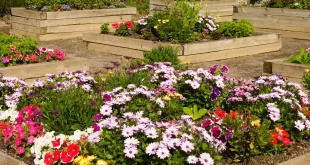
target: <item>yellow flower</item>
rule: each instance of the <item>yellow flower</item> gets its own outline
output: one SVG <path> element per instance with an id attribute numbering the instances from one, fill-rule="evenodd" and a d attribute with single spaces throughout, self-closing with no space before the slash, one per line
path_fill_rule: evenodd
<path id="1" fill-rule="evenodd" d="M 187 61 L 183 63 L 189 65 L 190 63 L 190 61 Z"/>
<path id="2" fill-rule="evenodd" d="M 96 164 L 97 165 L 108 165 L 108 162 L 103 160 L 98 160 Z"/>
<path id="3" fill-rule="evenodd" d="M 174 94 L 170 92 L 167 92 L 167 96 L 170 96 L 168 97 L 173 96 L 174 96 Z"/>
<path id="4" fill-rule="evenodd" d="M 161 22 L 161 20 L 158 20 L 158 22 Z"/>
<path id="5" fill-rule="evenodd" d="M 105 79 L 103 76 L 102 81 L 106 81 L 106 77 Z"/>
<path id="6" fill-rule="evenodd" d="M 83 157 L 84 156 L 79 156 L 74 159 L 74 163 L 78 163 Z"/>
<path id="7" fill-rule="evenodd" d="M 155 29 L 157 29 L 157 26 L 154 26 Z"/>
<path id="8" fill-rule="evenodd" d="M 113 71 L 109 71 L 108 74 L 113 75 L 115 73 Z"/>
<path id="9" fill-rule="evenodd" d="M 166 21 L 165 19 L 165 22 L 169 22 L 168 18 Z"/>
<path id="10" fill-rule="evenodd" d="M 172 99 L 170 97 L 166 95 L 166 97 L 165 95 L 162 99 L 166 101 L 170 101 Z"/>
<path id="11" fill-rule="evenodd" d="M 79 162 L 79 165 L 90 165 L 91 164 L 87 157 L 83 157 Z"/>
<path id="12" fill-rule="evenodd" d="M 310 71 L 310 69 L 305 69 L 304 71 L 307 73 L 309 73 Z"/>
<path id="13" fill-rule="evenodd" d="M 256 125 L 254 126 L 260 127 L 260 120 L 258 119 L 253 121 L 252 120 L 251 125 L 253 126 Z"/>
<path id="14" fill-rule="evenodd" d="M 89 156 L 87 157 L 89 161 L 91 161 L 97 158 L 95 157 L 97 156 L 91 155 L 93 156 Z"/>
<path id="15" fill-rule="evenodd" d="M 166 20 L 161 21 L 164 23 L 166 23 Z"/>
<path id="16" fill-rule="evenodd" d="M 177 97 L 182 97 L 182 95 L 178 93 L 173 94 Z"/>

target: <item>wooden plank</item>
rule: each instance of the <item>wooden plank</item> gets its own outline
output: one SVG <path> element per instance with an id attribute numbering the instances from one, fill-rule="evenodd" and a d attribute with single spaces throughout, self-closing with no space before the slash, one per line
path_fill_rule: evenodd
<path id="1" fill-rule="evenodd" d="M 70 71 L 79 70 L 88 71 L 89 69 L 89 60 L 87 59 L 73 57 L 69 57 L 69 58 L 63 61 L 44 62 L 44 63 L 29 64 L 14 66 L 2 68 L 0 68 L 0 72 L 3 73 L 4 76 L 17 77 L 21 79 L 26 79 L 44 77 L 48 73 L 54 74 L 58 74 L 64 71 Z"/>
<path id="2" fill-rule="evenodd" d="M 179 53 L 178 54 L 182 55 L 182 46 L 177 44 L 172 44 L 160 42 L 155 42 L 141 39 L 137 39 L 133 38 L 116 36 L 111 35 L 103 34 L 98 35 L 98 33 L 88 33 L 83 35 L 83 40 L 86 41 L 94 43 L 100 43 L 102 44 L 116 46 L 126 48 L 134 49 L 144 51 L 150 51 L 151 49 L 160 45 L 169 45 L 175 48 L 177 48 L 179 49 Z"/>
<path id="3" fill-rule="evenodd" d="M 305 69 L 310 69 L 310 66 L 308 65 L 297 64 L 284 62 L 285 59 L 277 59 L 273 60 L 266 61 L 272 63 L 272 74 L 279 74 L 288 77 L 296 78 L 301 79 L 303 75 Z"/>
<path id="4" fill-rule="evenodd" d="M 75 25 L 59 26 L 51 27 L 47 27 L 47 34 L 56 33 L 64 33 L 75 32 L 92 31 L 96 31 L 100 32 L 100 26 L 103 24 L 85 24 L 81 25 Z"/>
<path id="5" fill-rule="evenodd" d="M 310 38 L 310 33 L 302 32 L 285 31 L 284 30 L 268 29 L 255 28 L 254 31 L 257 32 L 262 32 L 275 33 L 279 33 L 283 36 L 281 37 L 288 38 L 302 39 L 309 40 Z"/>
<path id="6" fill-rule="evenodd" d="M 1 151 L 0 152 L 0 159 L 1 165 L 27 165 L 23 162 L 18 160 L 17 159 L 6 154 Z"/>
<path id="7" fill-rule="evenodd" d="M 97 32 L 95 33 L 99 34 L 100 29 L 99 29 L 95 31 L 91 31 L 77 32 L 61 33 L 52 34 L 38 35 L 38 39 L 41 41 L 46 41 L 62 39 L 67 39 L 81 37 L 83 36 L 83 33 L 92 33 Z"/>
<path id="8" fill-rule="evenodd" d="M 281 36 L 277 34 L 264 34 L 266 35 L 255 36 L 240 38 L 223 40 L 219 41 L 205 42 L 186 44 L 184 46 L 184 55 L 189 55 L 202 53 L 219 51 L 226 50 L 248 47 L 259 45 L 271 44 L 272 43 L 280 42 Z"/>
<path id="9" fill-rule="evenodd" d="M 277 23 L 289 24 L 301 26 L 310 26 L 310 17 L 295 17 L 291 15 L 292 16 L 268 15 L 260 15 L 248 13 L 234 13 L 233 15 L 233 19 L 238 19 L 236 20 L 242 19 L 246 19 L 251 21 Z"/>
<path id="10" fill-rule="evenodd" d="M 27 25 L 39 27 L 40 25 L 39 21 L 40 20 L 36 19 L 21 17 L 11 16 L 10 20 L 11 24 L 13 21 L 13 23 L 17 23 Z"/>
<path id="11" fill-rule="evenodd" d="M 47 12 L 47 18 L 48 20 L 53 19 L 58 19 L 75 18 L 79 18 L 96 17 L 109 16 L 118 15 L 116 16 L 125 15 L 135 15 L 136 13 L 136 8 L 132 7 L 125 7 L 127 8 L 122 8 L 104 9 L 84 10 L 67 11 L 63 12 Z"/>
<path id="12" fill-rule="evenodd" d="M 278 43 L 274 43 L 263 45 L 253 46 L 251 47 L 247 47 L 235 49 L 226 50 L 215 52 L 198 54 L 194 55 L 184 56 L 179 56 L 180 60 L 183 62 L 189 61 L 192 63 L 199 63 L 209 61 L 213 61 L 218 60 L 244 56 L 251 55 L 268 52 L 275 51 L 279 50 L 281 47 L 281 42 L 276 42 Z"/>
<path id="13" fill-rule="evenodd" d="M 46 34 L 47 30 L 46 28 L 42 28 L 34 26 L 21 24 L 17 23 L 13 23 L 15 22 L 11 23 L 11 29 L 15 29 L 17 30 L 24 31 L 36 34 Z"/>
<path id="14" fill-rule="evenodd" d="M 38 34 L 28 32 L 20 30 L 14 29 L 11 28 L 10 31 L 10 33 L 18 36 L 22 36 L 25 35 L 30 37 L 36 40 L 38 40 Z"/>
<path id="15" fill-rule="evenodd" d="M 216 20 L 214 20 L 218 23 L 229 21 L 232 21 L 233 20 L 233 16 L 220 16 L 216 17 Z"/>
<path id="16" fill-rule="evenodd" d="M 28 10 L 24 8 L 11 8 L 12 17 L 13 16 L 17 16 L 26 18 L 39 19 L 47 19 L 47 13 L 45 12 L 39 12 Z"/>
<path id="17" fill-rule="evenodd" d="M 139 50 L 132 49 L 120 47 L 107 45 L 94 43 L 89 43 L 88 46 L 88 50 L 93 50 L 93 51 L 109 53 L 117 55 L 127 56 L 135 58 L 142 59 L 144 58 L 143 53 L 143 51 Z"/>
<path id="18" fill-rule="evenodd" d="M 122 16 L 111 16 L 101 17 L 83 18 L 78 18 L 54 20 L 43 20 L 39 23 L 41 27 L 57 26 L 70 25 L 89 24 L 102 24 L 106 22 L 123 22 L 128 21 L 132 19 L 132 15 L 126 15 Z"/>
<path id="19" fill-rule="evenodd" d="M 210 11 L 202 10 L 200 10 L 200 14 L 206 14 L 207 12 L 207 15 L 218 16 L 232 16 L 233 15 L 233 11 L 231 10 L 232 11 L 219 10 L 215 11 L 217 10 L 213 11 L 208 10 Z"/>
<path id="20" fill-rule="evenodd" d="M 247 13 L 260 14 L 277 15 L 281 15 L 292 16 L 292 15 L 296 17 L 308 17 L 310 16 L 310 12 L 309 10 L 293 9 L 276 8 L 272 8 L 254 7 L 238 7 L 237 13 Z"/>
<path id="21" fill-rule="evenodd" d="M 296 25 L 288 24 L 278 24 L 267 22 L 258 22 L 250 21 L 254 26 L 255 28 L 268 29 L 275 29 L 288 31 L 299 32 L 305 32 L 310 33 L 310 23 L 308 27 L 304 26 L 297 25 L 295 24 Z"/>

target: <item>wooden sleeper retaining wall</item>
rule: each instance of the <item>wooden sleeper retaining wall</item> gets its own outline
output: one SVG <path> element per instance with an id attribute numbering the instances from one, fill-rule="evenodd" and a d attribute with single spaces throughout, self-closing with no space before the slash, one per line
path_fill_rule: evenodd
<path id="1" fill-rule="evenodd" d="M 26 80 L 26 82 L 30 82 L 36 79 L 40 78 L 44 78 L 47 73 L 56 74 L 58 74 L 64 71 L 72 71 L 77 70 L 88 71 L 89 69 L 89 60 L 87 59 L 74 57 L 70 57 L 62 61 L 58 61 L 46 62 L 30 64 L 19 65 L 7 67 L 4 67 L 0 68 L 0 74 L 1 72 L 4 76 L 11 77 L 18 77 L 18 78 Z"/>
<path id="2" fill-rule="evenodd" d="M 282 34 L 282 37 L 301 39 L 305 39 L 310 40 L 310 10 L 293 9 L 275 8 L 251 7 L 240 7 L 234 6 L 234 12 L 233 19 L 239 20 L 242 19 L 246 19 L 250 21 L 255 26 L 255 31 L 259 32 L 280 33 Z"/>
<path id="3" fill-rule="evenodd" d="M 140 39 L 131 38 L 127 37 L 122 37 L 104 34 L 93 33 L 83 34 L 83 40 L 88 43 L 88 49 L 91 50 L 125 56 L 130 56 L 134 58 L 143 58 L 143 51 L 150 51 L 151 49 L 160 45 L 169 45 L 177 49 L 180 60 L 184 62 L 189 61 L 195 63 L 225 59 L 268 52 L 275 51 L 279 50 L 282 46 L 281 41 L 281 35 L 277 34 L 265 34 L 257 36 L 216 41 L 199 42 L 195 43 L 181 44 L 172 44 L 160 42 L 156 42 Z"/>
<path id="4" fill-rule="evenodd" d="M 10 33 L 17 35 L 28 35 L 33 38 L 40 41 L 44 41 L 60 39 L 65 39 L 77 37 L 82 37 L 82 33 L 93 32 L 100 32 L 100 26 L 106 22 L 110 23 L 110 28 L 112 23 L 116 23 L 128 21 L 132 19 L 132 16 L 136 14 L 136 8 L 128 7 L 126 8 L 104 9 L 84 10 L 80 10 L 57 12 L 45 12 L 31 11 L 24 8 L 12 8 L 11 11 L 12 11 Z"/>

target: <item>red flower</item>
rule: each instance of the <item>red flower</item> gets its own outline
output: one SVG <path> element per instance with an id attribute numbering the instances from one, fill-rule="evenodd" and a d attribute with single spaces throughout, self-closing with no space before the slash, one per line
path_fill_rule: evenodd
<path id="1" fill-rule="evenodd" d="M 64 10 L 61 8 L 58 10 L 61 12 Z"/>
<path id="2" fill-rule="evenodd" d="M 14 52 L 16 48 L 16 46 L 12 45 L 10 47 L 10 52 Z"/>
<path id="3" fill-rule="evenodd" d="M 44 157 L 44 163 L 47 165 L 52 165 L 53 161 L 53 155 L 49 152 L 45 154 Z"/>
<path id="4" fill-rule="evenodd" d="M 49 55 L 46 55 L 46 58 L 45 58 L 47 62 L 49 59 Z"/>
<path id="5" fill-rule="evenodd" d="M 234 120 L 235 120 L 238 113 L 237 109 L 236 111 L 230 111 L 229 116 Z"/>
<path id="6" fill-rule="evenodd" d="M 60 156 L 61 162 L 65 164 L 69 163 L 73 161 L 73 157 L 68 155 L 66 151 L 62 151 L 64 152 L 61 152 Z"/>
<path id="7" fill-rule="evenodd" d="M 5 129 L 9 126 L 6 124 L 5 124 L 0 123 L 0 131 L 1 129 Z"/>
<path id="8" fill-rule="evenodd" d="M 53 147 L 56 148 L 60 146 L 60 138 L 58 138 L 57 140 L 55 136 L 55 141 L 51 141 Z"/>
<path id="9" fill-rule="evenodd" d="M 30 56 L 32 62 L 36 62 L 38 59 L 36 55 L 32 54 Z"/>
<path id="10" fill-rule="evenodd" d="M 1 133 L 2 133 L 3 136 L 7 136 L 9 133 L 9 132 L 7 129 L 3 129 Z"/>
<path id="11" fill-rule="evenodd" d="M 52 10 L 56 11 L 59 9 L 55 8 Z"/>
<path id="12" fill-rule="evenodd" d="M 144 0 L 139 0 L 137 1 L 141 3 L 143 1 Z"/>
<path id="13" fill-rule="evenodd" d="M 275 137 L 272 142 L 269 143 L 272 145 L 278 144 L 277 143 L 278 141 Z"/>
<path id="14" fill-rule="evenodd" d="M 60 151 L 59 150 L 55 150 L 53 156 L 53 158 L 54 162 L 58 162 L 60 157 Z"/>
<path id="15" fill-rule="evenodd" d="M 7 58 L 9 61 L 12 60 L 12 56 L 7 56 Z"/>
<path id="16" fill-rule="evenodd" d="M 288 132 L 284 130 L 283 131 L 282 133 L 283 137 L 289 138 L 290 136 Z"/>
<path id="17" fill-rule="evenodd" d="M 131 21 L 127 21 L 126 23 L 126 27 L 129 29 L 131 29 L 135 26 L 134 25 Z"/>
<path id="18" fill-rule="evenodd" d="M 224 110 L 218 109 L 215 111 L 216 116 L 217 115 L 222 119 L 226 117 L 226 114 Z"/>
<path id="19" fill-rule="evenodd" d="M 23 56 L 21 52 L 19 51 L 17 52 L 18 60 L 22 60 L 23 58 Z"/>
<path id="20" fill-rule="evenodd" d="M 112 27 L 115 29 L 119 29 L 119 28 L 121 25 L 122 24 L 114 23 L 113 22 Z"/>
<path id="21" fill-rule="evenodd" d="M 282 143 L 287 146 L 287 145 L 291 145 L 289 144 L 291 143 L 289 138 L 283 138 Z"/>
<path id="22" fill-rule="evenodd" d="M 277 139 L 281 141 L 283 140 L 283 136 L 280 134 L 278 134 L 274 137 Z"/>
<path id="23" fill-rule="evenodd" d="M 81 149 L 79 145 L 75 144 L 70 144 L 67 149 L 68 155 L 72 157 L 74 157 L 78 155 L 80 151 L 80 149 Z"/>

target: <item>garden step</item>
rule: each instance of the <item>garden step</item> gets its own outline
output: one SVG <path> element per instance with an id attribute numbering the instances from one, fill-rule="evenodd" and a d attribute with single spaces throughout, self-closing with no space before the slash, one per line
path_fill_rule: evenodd
<path id="1" fill-rule="evenodd" d="M 280 165 L 309 165 L 310 159 L 310 153 L 306 153 L 306 154 L 299 156 L 284 162 L 277 164 Z"/>
<path id="2" fill-rule="evenodd" d="M 25 163 L 14 158 L 0 151 L 0 162 L 1 162 L 0 164 L 3 165 L 26 165 Z"/>

